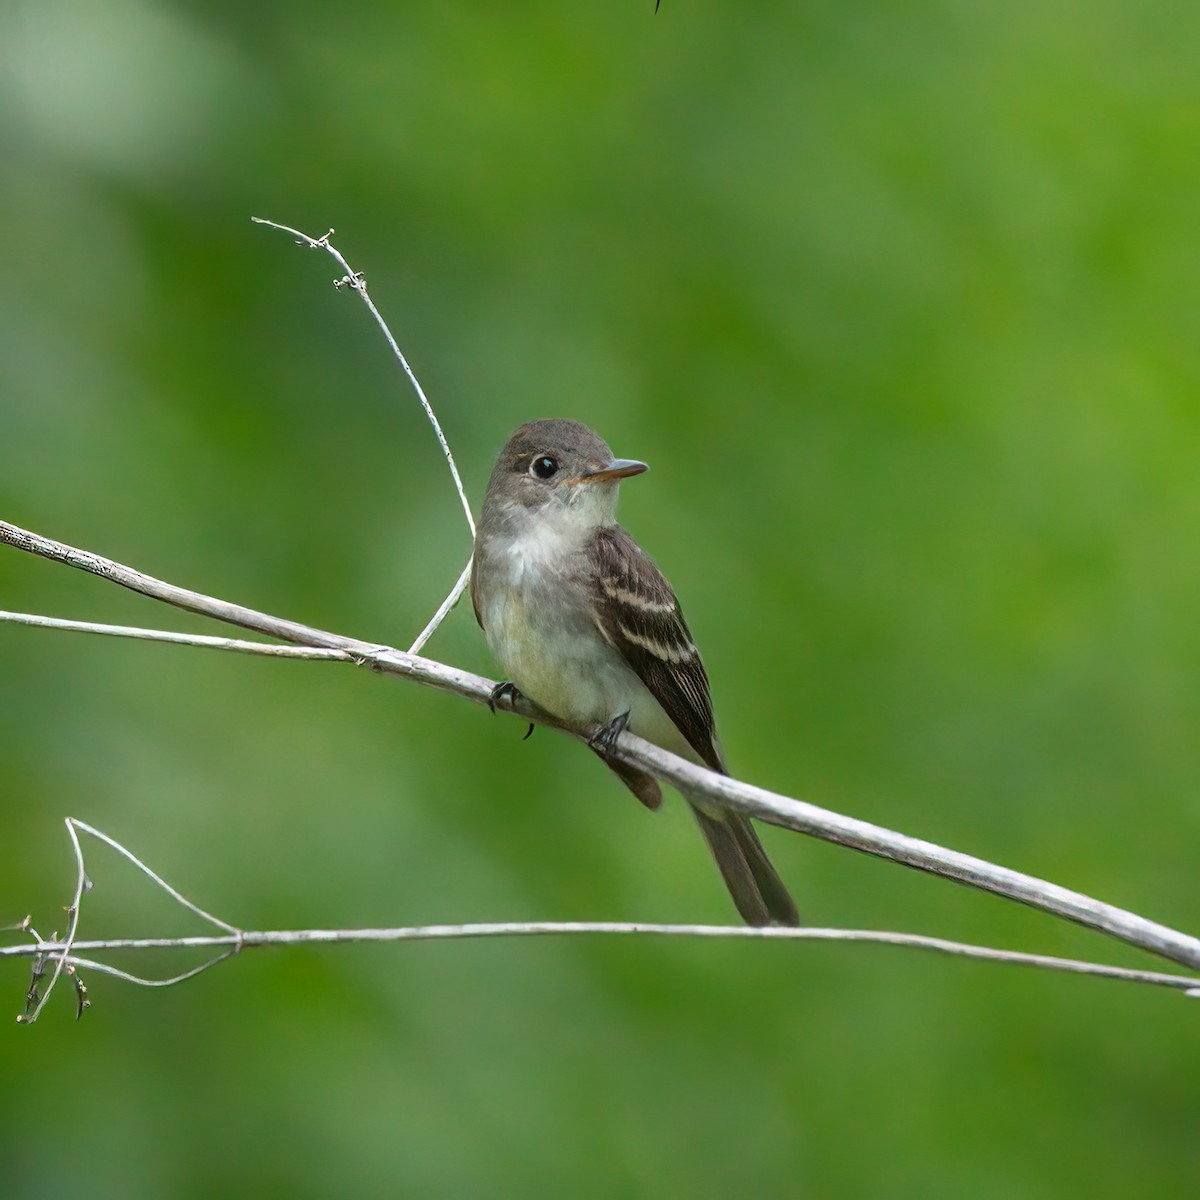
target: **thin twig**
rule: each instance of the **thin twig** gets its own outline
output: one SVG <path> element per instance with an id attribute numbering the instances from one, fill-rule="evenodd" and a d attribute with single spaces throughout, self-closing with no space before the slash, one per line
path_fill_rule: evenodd
<path id="1" fill-rule="evenodd" d="M 322 661 L 354 662 L 354 657 L 346 651 L 305 646 L 283 645 L 169 631 L 71 620 L 38 615 L 0 611 L 0 621 L 36 627 L 207 648 L 272 657 Z"/>
<path id="2" fill-rule="evenodd" d="M 410 382 L 436 435 L 452 476 L 473 540 L 475 533 L 475 526 L 469 502 L 453 456 L 436 415 L 411 367 L 384 319 L 369 295 L 364 274 L 352 270 L 341 253 L 328 241 L 335 230 L 330 230 L 320 238 L 315 239 L 297 230 L 266 219 L 254 217 L 252 221 L 296 236 L 299 244 L 315 249 L 325 249 L 346 273 L 334 283 L 338 288 L 349 286 L 358 292 L 376 322 Z M 467 569 L 411 647 L 410 653 L 417 653 L 434 633 L 461 595 L 469 576 L 470 560 Z"/>
<path id="3" fill-rule="evenodd" d="M 79 845 L 75 831 L 80 830 L 95 838 L 115 851 L 133 865 L 181 906 L 215 927 L 221 929 L 236 939 L 243 935 L 238 928 L 209 913 L 184 896 L 122 844 L 84 821 L 69 817 L 65 819 L 77 849 Z M 82 858 L 79 864 L 82 871 Z"/>
<path id="4" fill-rule="evenodd" d="M 455 584 L 425 628 L 409 648 L 408 654 L 418 654 L 426 643 L 458 601 L 469 583 L 473 562 L 473 555 L 468 558 L 467 563 Z"/>
<path id="5" fill-rule="evenodd" d="M 133 591 L 195 613 L 295 644 L 361 652 L 365 643 L 293 622 L 170 584 L 101 556 L 49 539 L 0 521 L 0 541 L 45 558 L 62 563 L 109 580 Z"/>
<path id="6" fill-rule="evenodd" d="M 153 988 L 173 986 L 194 978 L 238 953 L 242 947 L 241 941 L 227 937 L 207 939 L 212 944 L 226 946 L 223 952 L 215 955 L 193 968 L 166 978 L 155 978 L 140 976 L 105 963 L 72 955 L 68 958 L 72 966 L 104 975 L 139 986 Z M 77 941 L 74 945 L 77 949 L 85 944 Z M 100 943 L 99 948 L 104 949 L 112 948 Z M 48 944 L 47 951 L 52 950 Z"/>
<path id="7" fill-rule="evenodd" d="M 625 935 L 769 941 L 816 941 L 884 945 L 929 951 L 945 955 L 1165 987 L 1200 996 L 1200 978 L 1117 967 L 1085 961 L 997 949 L 922 935 L 885 931 L 803 927 L 761 927 L 630 922 L 491 922 L 481 923 L 386 928 L 244 931 L 239 935 L 162 938 L 77 940 L 70 945 L 69 963 L 145 986 L 165 986 L 191 978 L 238 950 L 267 946 L 327 945 L 536 936 Z M 166 979 L 146 979 L 76 955 L 82 950 L 88 953 L 220 948 L 227 952 L 183 974 Z M 60 954 L 68 947 L 64 942 L 46 941 L 0 948 L 0 959 Z"/>
<path id="8" fill-rule="evenodd" d="M 64 971 L 74 972 L 71 954 L 78 926 L 80 903 L 88 885 L 82 848 L 71 819 L 67 817 L 66 824 L 73 848 L 77 870 L 76 885 L 71 903 L 67 910 L 67 921 L 66 934 L 56 951 L 47 954 L 43 951 L 42 962 L 46 956 L 53 960 L 53 967 L 50 978 L 43 991 L 39 994 L 36 984 L 41 973 L 40 968 L 35 968 L 35 979 L 28 992 L 25 1011 L 17 1017 L 18 1023 L 35 1023 Z M 43 941 L 34 929 L 29 929 L 38 943 Z"/>
<path id="9" fill-rule="evenodd" d="M 695 765 L 626 731 L 618 739 L 612 752 L 621 761 L 649 773 L 683 792 L 745 813 L 762 820 L 997 894 L 1083 925 L 1183 965 L 1200 969 L 1200 940 L 1136 914 L 1041 879 L 754 786 Z M 77 549 L 0 521 L 0 542 L 81 569 L 168 603 L 294 643 L 341 649 L 373 667 L 486 705 L 491 701 L 493 681 L 429 659 L 292 622 L 169 584 L 93 553 Z M 521 717 L 583 738 L 587 731 L 570 730 L 526 701 L 500 702 Z"/>
<path id="10" fill-rule="evenodd" d="M 1183 976 L 1124 968 L 1052 956 L 1002 950 L 922 935 L 879 931 L 814 928 L 722 926 L 666 923 L 590 922 L 499 922 L 342 930 L 298 930 L 242 931 L 204 910 L 185 897 L 123 844 L 87 823 L 73 818 L 66 818 L 77 866 L 76 898 L 72 908 L 76 921 L 62 942 L 35 937 L 34 943 L 0 947 L 0 957 L 54 958 L 57 974 L 84 968 L 142 986 L 167 987 L 192 978 L 248 946 L 322 945 L 498 937 L 594 934 L 611 935 L 674 936 L 756 940 L 831 941 L 898 946 L 949 955 L 1172 988 L 1193 995 L 1200 994 L 1200 980 Z M 217 935 L 158 938 L 80 940 L 75 936 L 80 898 L 89 885 L 79 833 L 85 833 L 116 851 L 179 904 L 223 932 Z M 167 978 L 148 978 L 83 956 L 79 952 L 201 949 L 222 951 L 197 966 Z M 35 1012 L 25 1020 L 36 1019 L 53 986 L 53 978 Z M 11 928 L 28 931 L 28 919 Z"/>
<path id="11" fill-rule="evenodd" d="M 20 1023 L 32 1024 L 37 1020 L 57 982 L 64 972 L 75 975 L 80 966 L 146 986 L 164 986 L 191 978 L 240 950 L 242 934 L 237 928 L 207 912 L 185 897 L 123 845 L 89 824 L 76 818 L 66 817 L 65 822 L 72 845 L 77 869 L 75 892 L 68 913 L 67 933 L 62 941 L 42 939 L 28 924 L 28 917 L 23 924 L 34 939 L 34 945 L 5 948 L 34 954 L 38 964 L 49 959 L 54 964 L 50 979 L 39 995 L 36 984 L 41 974 L 40 967 L 35 969 L 35 980 L 28 991 L 26 1010 L 17 1018 Z M 145 979 L 95 961 L 78 957 L 74 954 L 82 897 L 91 888 L 79 835 L 84 832 L 110 847 L 148 877 L 177 903 L 223 932 L 221 943 L 226 949 L 200 966 L 166 980 Z M 88 1004 L 85 988 L 76 976 L 80 1016 Z"/>
<path id="12" fill-rule="evenodd" d="M 439 422 L 421 386 L 386 322 L 374 304 L 369 294 L 363 273 L 353 271 L 343 256 L 328 240 L 334 231 L 330 230 L 320 238 L 314 238 L 295 229 L 264 218 L 252 217 L 253 222 L 288 233 L 310 248 L 326 250 L 346 274 L 337 283 L 340 287 L 347 286 L 357 291 L 381 330 L 393 353 L 409 380 L 437 437 L 453 478 L 472 537 L 475 531 L 473 516 L 456 464 Z"/>

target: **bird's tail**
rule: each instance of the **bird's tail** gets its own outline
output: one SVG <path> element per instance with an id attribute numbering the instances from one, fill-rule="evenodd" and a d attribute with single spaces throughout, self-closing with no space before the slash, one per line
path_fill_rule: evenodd
<path id="1" fill-rule="evenodd" d="M 747 924 L 753 926 L 781 925 L 796 926 L 800 923 L 795 903 L 771 863 L 749 819 L 741 814 L 727 810 L 707 811 L 693 804 L 693 811 L 739 913 Z"/>

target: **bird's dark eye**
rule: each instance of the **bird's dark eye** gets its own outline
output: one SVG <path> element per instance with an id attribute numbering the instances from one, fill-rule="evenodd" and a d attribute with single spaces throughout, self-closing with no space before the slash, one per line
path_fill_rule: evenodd
<path id="1" fill-rule="evenodd" d="M 548 480 L 556 474 L 559 468 L 557 460 L 550 456 L 544 455 L 534 458 L 530 467 L 530 473 L 539 479 Z"/>

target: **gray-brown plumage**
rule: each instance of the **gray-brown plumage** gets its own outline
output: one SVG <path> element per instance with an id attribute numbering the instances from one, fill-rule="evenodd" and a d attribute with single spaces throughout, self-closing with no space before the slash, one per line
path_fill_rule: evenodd
<path id="1" fill-rule="evenodd" d="M 708 678 L 671 586 L 651 559 L 614 520 L 618 481 L 646 469 L 644 464 L 614 458 L 605 441 L 573 420 L 534 421 L 517 430 L 503 449 L 490 480 L 477 538 L 471 591 L 476 614 L 492 648 L 519 689 L 542 708 L 578 728 L 599 734 L 627 727 L 652 742 L 723 773 L 726 769 L 716 733 Z M 715 805 L 691 801 L 691 807 L 740 914 L 750 925 L 798 924 L 797 910 L 746 816 Z M 654 778 L 605 755 L 603 735 L 592 742 L 610 767 L 647 808 L 659 807 L 662 793 Z"/>

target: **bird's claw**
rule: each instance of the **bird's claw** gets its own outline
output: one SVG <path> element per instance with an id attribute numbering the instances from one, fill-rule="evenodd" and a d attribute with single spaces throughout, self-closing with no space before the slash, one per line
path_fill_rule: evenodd
<path id="1" fill-rule="evenodd" d="M 596 730 L 588 739 L 589 746 L 603 757 L 611 755 L 615 748 L 618 737 L 628 727 L 630 714 L 628 710 L 614 717 L 610 722 Z"/>
<path id="2" fill-rule="evenodd" d="M 513 682 L 509 681 L 497 683 L 491 690 L 488 701 L 488 706 L 494 715 L 497 711 L 496 705 L 499 701 L 507 699 L 511 707 L 522 694 Z"/>
<path id="3" fill-rule="evenodd" d="M 522 694 L 513 682 L 505 681 L 495 685 L 491 690 L 488 701 L 488 706 L 494 715 L 497 711 L 497 702 L 507 699 L 511 709 L 517 701 L 522 698 Z M 527 740 L 533 734 L 535 725 L 531 722 L 522 740 Z"/>

